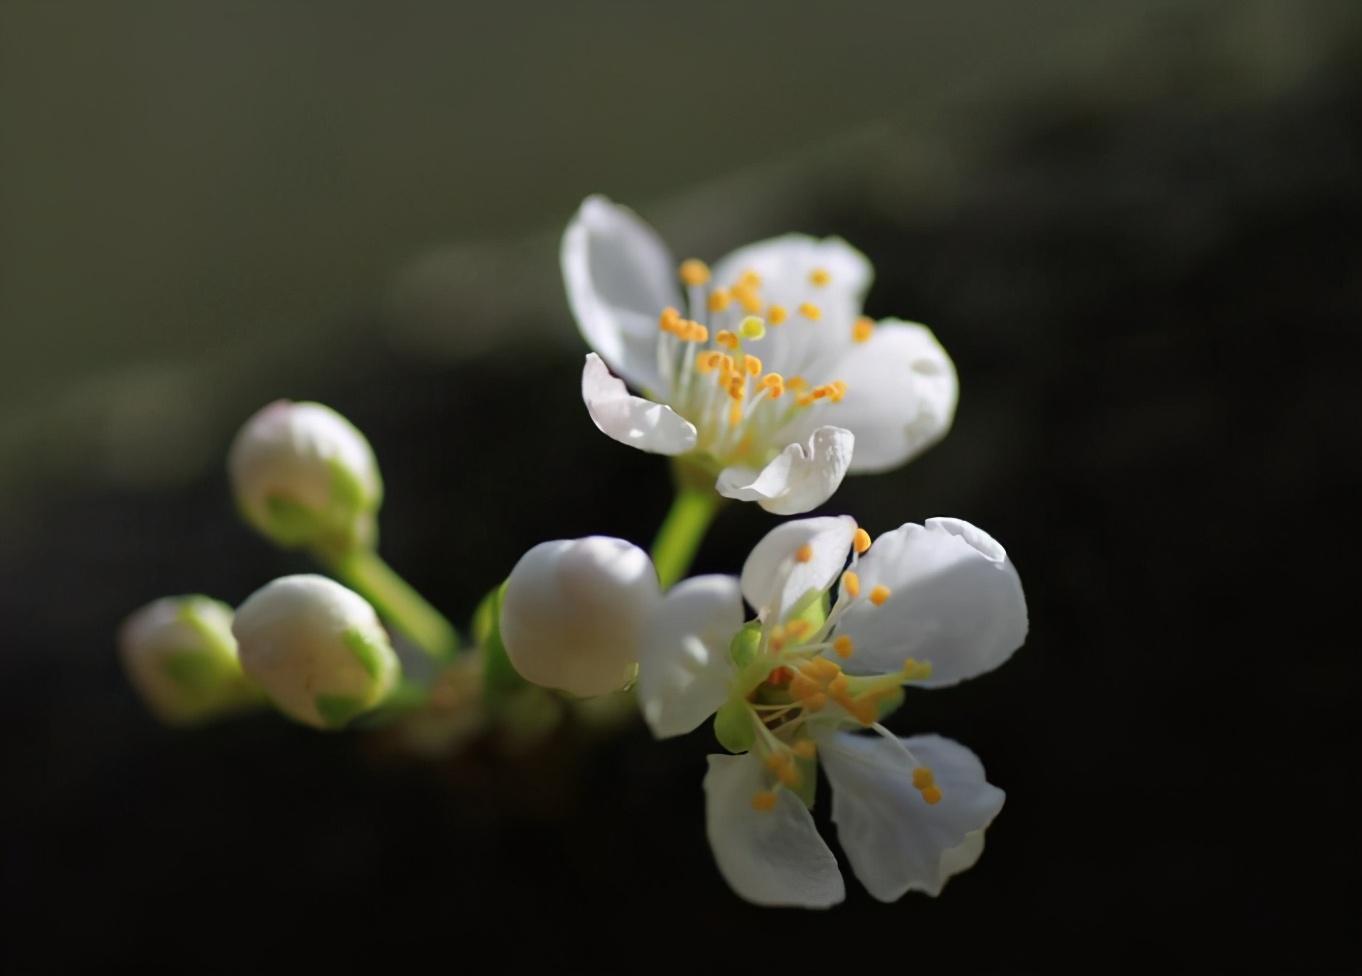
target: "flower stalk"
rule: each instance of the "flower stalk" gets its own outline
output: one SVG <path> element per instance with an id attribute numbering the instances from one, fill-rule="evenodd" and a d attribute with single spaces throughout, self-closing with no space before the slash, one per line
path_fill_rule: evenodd
<path id="1" fill-rule="evenodd" d="M 339 555 L 332 555 L 321 552 L 315 554 L 335 575 L 370 602 L 384 619 L 434 660 L 443 662 L 453 657 L 459 646 L 459 636 L 452 624 L 384 561 L 374 550 L 361 547 Z"/>
<path id="2" fill-rule="evenodd" d="M 675 498 L 655 537 L 650 553 L 657 570 L 661 587 L 665 590 L 671 587 L 685 576 L 713 520 L 724 500 L 708 484 L 696 485 L 686 472 L 677 470 Z"/>

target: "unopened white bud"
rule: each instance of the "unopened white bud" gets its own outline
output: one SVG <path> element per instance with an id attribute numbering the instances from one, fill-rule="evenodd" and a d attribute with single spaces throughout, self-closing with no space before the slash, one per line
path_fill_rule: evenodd
<path id="1" fill-rule="evenodd" d="M 238 661 L 236 643 L 232 633 L 232 609 L 224 603 L 202 596 L 186 596 L 158 599 L 130 615 L 119 630 L 119 653 L 127 676 L 151 711 L 168 724 L 191 724 L 249 704 L 257 697 L 246 681 Z"/>
<path id="2" fill-rule="evenodd" d="M 336 729 L 380 704 L 395 686 L 401 669 L 388 637 L 371 605 L 358 594 L 327 578 L 316 575 L 298 575 L 279 578 L 254 593 L 238 608 L 232 630 L 237 639 L 241 666 L 278 709 L 297 721 L 322 729 Z"/>
<path id="3" fill-rule="evenodd" d="M 522 676 L 533 683 L 585 697 L 609 693 L 626 686 L 636 673 L 639 643 L 645 618 L 660 597 L 657 574 L 646 552 L 621 539 L 596 537 L 548 542 L 535 546 L 520 559 L 508 579 L 502 605 L 500 635 L 510 661 Z"/>
<path id="4" fill-rule="evenodd" d="M 338 413 L 323 404 L 280 400 L 265 407 L 249 419 L 236 436 L 227 461 L 235 499 L 246 521 L 280 546 L 320 548 L 338 554 L 375 543 L 375 517 L 382 498 L 382 481 L 372 449 L 362 433 Z"/>

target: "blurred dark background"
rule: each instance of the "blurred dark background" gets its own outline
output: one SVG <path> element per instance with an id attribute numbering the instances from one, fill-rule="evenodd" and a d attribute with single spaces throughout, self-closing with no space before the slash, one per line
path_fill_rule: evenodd
<path id="1" fill-rule="evenodd" d="M 439 967 L 536 961 L 659 966 L 687 957 L 783 967 L 826 952 L 843 963 L 962 971 L 1362 969 L 1357 587 L 1362 279 L 1362 12 L 1355 3 L 994 3 L 506 5 L 0 3 L 0 475 L 0 784 L 0 884 L 7 972 L 140 967 L 239 973 L 295 958 L 334 969 L 428 952 Z M 1033 624 L 1029 644 L 1002 670 L 954 690 L 910 696 L 895 729 L 942 732 L 971 746 L 1009 796 L 981 863 L 933 899 L 877 905 L 852 881 L 846 906 L 823 914 L 752 910 L 730 894 L 714 870 L 703 834 L 701 782 L 709 733 L 654 744 L 641 729 L 593 745 L 573 729 L 512 762 L 480 749 L 456 761 L 402 759 L 373 736 L 313 734 L 265 714 L 194 732 L 164 731 L 145 714 L 116 667 L 112 634 L 124 614 L 160 594 L 201 591 L 235 603 L 271 577 L 309 565 L 267 547 L 234 519 L 221 462 L 234 427 L 268 398 L 319 398 L 346 413 L 375 443 L 388 485 L 383 553 L 460 622 L 524 549 L 542 539 L 608 532 L 646 543 L 669 501 L 665 464 L 598 435 L 577 398 L 581 347 L 557 281 L 556 238 L 582 196 L 600 190 L 656 223 L 678 253 L 716 258 L 733 245 L 791 229 L 845 235 L 877 266 L 868 311 L 929 322 L 957 362 L 963 394 L 953 434 L 908 469 L 847 482 L 830 505 L 878 531 L 943 513 L 974 520 L 1007 545 L 1026 586 Z M 732 572 L 772 519 L 736 507 L 723 513 L 695 568 Z"/>

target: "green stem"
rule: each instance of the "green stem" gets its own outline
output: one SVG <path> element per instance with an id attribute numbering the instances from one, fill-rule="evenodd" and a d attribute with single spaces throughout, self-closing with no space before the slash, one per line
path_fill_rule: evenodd
<path id="1" fill-rule="evenodd" d="M 339 577 L 373 604 L 376 610 L 415 644 L 437 661 L 448 660 L 458 648 L 459 640 L 457 632 L 450 622 L 383 561 L 375 551 L 361 548 L 342 556 L 325 560 Z"/>
<path id="2" fill-rule="evenodd" d="M 658 532 L 651 549 L 651 555 L 659 576 L 661 585 L 665 590 L 678 582 L 687 572 L 699 546 L 722 501 L 710 484 L 702 488 L 686 485 L 683 480 L 678 486 L 674 501 Z"/>

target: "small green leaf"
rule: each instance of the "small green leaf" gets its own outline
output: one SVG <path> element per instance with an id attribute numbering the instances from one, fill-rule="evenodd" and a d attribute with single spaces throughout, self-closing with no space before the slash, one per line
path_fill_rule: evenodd
<path id="1" fill-rule="evenodd" d="M 350 628 L 344 634 L 343 638 L 346 645 L 365 669 L 371 678 L 377 680 L 381 677 L 387 649 L 358 628 Z"/>
<path id="2" fill-rule="evenodd" d="M 714 722 L 714 733 L 720 744 L 731 753 L 740 753 L 748 751 L 754 743 L 756 733 L 751 715 L 745 701 L 741 699 L 731 699 L 716 711 Z"/>

